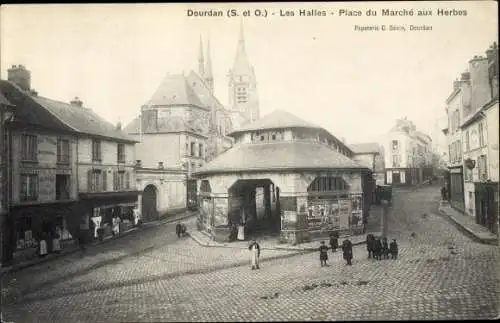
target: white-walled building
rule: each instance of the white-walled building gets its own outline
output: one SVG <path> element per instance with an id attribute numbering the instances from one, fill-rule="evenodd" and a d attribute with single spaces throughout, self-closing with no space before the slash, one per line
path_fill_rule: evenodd
<path id="1" fill-rule="evenodd" d="M 414 124 L 405 118 L 396 121 L 396 125 L 383 137 L 382 145 L 384 150 L 386 183 L 394 185 L 413 185 L 421 182 L 431 175 L 427 170 L 430 166 L 432 162 L 432 141 L 429 136 L 417 130 Z"/>

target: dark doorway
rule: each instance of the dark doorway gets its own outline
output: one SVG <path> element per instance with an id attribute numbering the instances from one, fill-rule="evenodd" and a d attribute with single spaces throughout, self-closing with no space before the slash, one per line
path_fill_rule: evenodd
<path id="1" fill-rule="evenodd" d="M 157 192 L 156 188 L 152 185 L 148 185 L 144 190 L 142 198 L 142 217 L 144 221 L 152 221 L 158 219 L 157 202 Z"/>
<path id="2" fill-rule="evenodd" d="M 399 172 L 393 172 L 392 175 L 392 183 L 395 184 L 400 184 L 401 182 L 401 176 Z"/>
<path id="3" fill-rule="evenodd" d="M 257 236 L 272 235 L 280 231 L 281 216 L 280 215 L 279 190 L 270 179 L 257 179 L 255 180 L 239 180 L 234 183 L 229 190 L 229 219 L 230 225 L 235 226 L 243 225 L 245 228 L 245 240 L 250 239 Z"/>

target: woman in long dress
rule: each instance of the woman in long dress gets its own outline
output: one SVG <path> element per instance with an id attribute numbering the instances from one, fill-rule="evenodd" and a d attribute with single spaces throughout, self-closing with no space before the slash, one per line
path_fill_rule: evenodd
<path id="1" fill-rule="evenodd" d="M 254 240 L 252 240 L 249 246 L 249 249 L 251 253 L 251 266 L 252 270 L 256 269 L 260 269 L 259 267 L 260 249 L 260 245 Z"/>

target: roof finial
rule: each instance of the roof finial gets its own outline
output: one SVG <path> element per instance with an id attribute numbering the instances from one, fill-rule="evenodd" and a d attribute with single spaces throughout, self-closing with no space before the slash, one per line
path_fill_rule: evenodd
<path id="1" fill-rule="evenodd" d="M 204 68 L 204 62 L 203 51 L 203 47 L 202 36 L 200 35 L 199 49 L 198 66 L 198 72 L 200 76 L 201 77 L 203 78 L 205 73 Z"/>

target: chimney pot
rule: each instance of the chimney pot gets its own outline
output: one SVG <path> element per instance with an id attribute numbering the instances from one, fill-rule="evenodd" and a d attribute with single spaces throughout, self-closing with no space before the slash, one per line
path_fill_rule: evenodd
<path id="1" fill-rule="evenodd" d="M 13 64 L 12 68 L 8 69 L 8 81 L 9 81 L 15 84 L 23 90 L 26 91 L 30 91 L 31 83 L 31 73 L 29 70 L 25 69 L 23 65 L 19 64 L 18 66 L 14 65 Z"/>
<path id="2" fill-rule="evenodd" d="M 142 161 L 140 160 L 136 160 L 136 167 L 141 167 L 142 165 Z"/>
<path id="3" fill-rule="evenodd" d="M 71 102 L 70 100 L 70 103 L 72 106 L 81 107 L 83 106 L 83 102 L 76 96 Z"/>
<path id="4" fill-rule="evenodd" d="M 163 166 L 163 162 L 158 162 L 158 167 L 159 169 L 163 169 L 164 167 Z"/>

